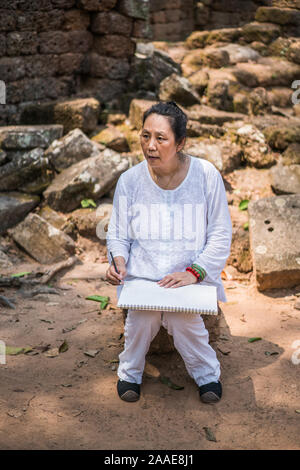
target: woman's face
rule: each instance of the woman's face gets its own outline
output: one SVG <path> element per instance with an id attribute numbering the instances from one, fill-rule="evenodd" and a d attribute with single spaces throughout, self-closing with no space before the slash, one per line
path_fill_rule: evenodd
<path id="1" fill-rule="evenodd" d="M 141 134 L 141 145 L 145 158 L 151 167 L 160 168 L 166 168 L 171 167 L 178 162 L 177 152 L 178 152 L 182 149 L 184 144 L 176 144 L 175 137 L 167 117 L 153 113 L 146 118 Z"/>

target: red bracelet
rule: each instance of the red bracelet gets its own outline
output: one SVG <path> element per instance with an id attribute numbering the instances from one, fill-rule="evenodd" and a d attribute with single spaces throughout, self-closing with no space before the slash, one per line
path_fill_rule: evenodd
<path id="1" fill-rule="evenodd" d="M 187 270 L 185 271 L 191 272 L 197 279 L 198 281 L 200 278 L 200 277 L 199 273 L 192 268 L 190 267 L 189 267 L 185 269 Z"/>

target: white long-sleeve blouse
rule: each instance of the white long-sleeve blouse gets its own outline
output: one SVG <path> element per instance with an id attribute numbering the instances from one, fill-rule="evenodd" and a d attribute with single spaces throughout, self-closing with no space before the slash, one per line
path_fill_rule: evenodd
<path id="1" fill-rule="evenodd" d="M 221 274 L 230 252 L 232 228 L 224 184 L 220 173 L 211 163 L 203 159 L 190 156 L 190 165 L 187 175 L 178 187 L 172 190 L 164 190 L 155 183 L 150 174 L 146 160 L 124 172 L 119 178 L 114 195 L 113 208 L 106 238 L 109 262 L 111 262 L 110 251 L 114 256 L 123 256 L 126 262 L 127 274 L 126 279 L 141 278 L 159 281 L 167 274 L 183 271 L 194 262 L 204 268 L 207 274 L 202 284 L 217 286 L 217 299 L 226 302 L 226 297 L 221 278 Z"/>

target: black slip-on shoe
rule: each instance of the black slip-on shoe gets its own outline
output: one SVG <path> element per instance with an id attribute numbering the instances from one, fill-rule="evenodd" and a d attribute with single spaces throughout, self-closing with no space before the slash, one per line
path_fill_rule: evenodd
<path id="1" fill-rule="evenodd" d="M 117 385 L 117 390 L 120 398 L 125 401 L 130 402 L 134 402 L 139 400 L 140 396 L 140 385 L 135 383 L 132 383 L 119 379 Z"/>
<path id="2" fill-rule="evenodd" d="M 222 396 L 222 386 L 220 381 L 216 382 L 212 382 L 199 387 L 200 400 L 204 403 L 214 403 L 219 402 Z"/>

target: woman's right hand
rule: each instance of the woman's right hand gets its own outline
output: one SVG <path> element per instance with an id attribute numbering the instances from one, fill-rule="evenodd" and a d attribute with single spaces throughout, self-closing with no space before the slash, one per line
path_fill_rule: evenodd
<path id="1" fill-rule="evenodd" d="M 111 285 L 116 285 L 123 284 L 123 279 L 126 277 L 127 273 L 126 267 L 125 260 L 122 256 L 116 256 L 118 257 L 114 257 L 114 258 L 119 274 L 116 271 L 113 264 L 112 263 L 106 272 L 106 278 Z"/>

